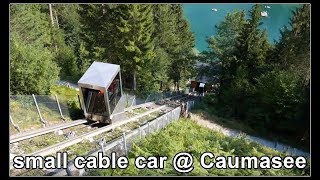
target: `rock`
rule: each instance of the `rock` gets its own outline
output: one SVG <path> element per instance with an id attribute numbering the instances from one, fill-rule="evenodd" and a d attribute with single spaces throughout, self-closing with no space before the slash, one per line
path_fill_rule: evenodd
<path id="1" fill-rule="evenodd" d="M 131 131 L 132 130 L 129 129 L 125 130 L 126 133 L 131 132 Z"/>
<path id="2" fill-rule="evenodd" d="M 10 147 L 10 153 L 20 155 L 18 154 L 22 154 L 25 152 L 23 150 L 18 147 L 18 145 L 14 145 L 16 146 L 13 145 L 11 146 Z"/>
<path id="3" fill-rule="evenodd" d="M 75 136 L 75 132 L 73 131 L 71 131 L 66 134 L 65 135 L 66 138 L 71 138 Z"/>
<path id="4" fill-rule="evenodd" d="M 61 130 L 56 130 L 55 133 L 57 135 L 62 135 L 63 133 L 63 131 Z"/>
<path id="5" fill-rule="evenodd" d="M 87 138 L 87 139 L 89 142 L 93 142 L 94 141 L 93 137 L 89 137 L 91 138 Z"/>
<path id="6" fill-rule="evenodd" d="M 72 164 L 69 164 L 67 169 L 66 170 L 68 176 L 83 176 L 85 172 L 85 169 L 78 169 L 74 166 L 73 162 Z"/>

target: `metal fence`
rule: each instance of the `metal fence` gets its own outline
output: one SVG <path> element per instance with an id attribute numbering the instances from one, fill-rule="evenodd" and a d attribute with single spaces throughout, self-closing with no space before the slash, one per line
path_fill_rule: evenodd
<path id="1" fill-rule="evenodd" d="M 158 131 L 162 129 L 172 122 L 178 120 L 180 116 L 181 111 L 181 107 L 177 107 L 171 111 L 157 118 L 152 121 L 146 123 L 146 124 L 142 125 L 138 128 L 127 133 L 123 133 L 123 135 L 113 140 L 108 142 L 102 141 L 100 142 L 101 148 L 97 150 L 93 151 L 87 155 L 85 156 L 97 156 L 99 152 L 103 152 L 104 154 L 105 155 L 110 157 L 112 152 L 116 152 L 116 156 L 128 155 L 128 153 L 132 147 L 133 144 L 138 141 L 150 134 L 156 133 Z M 56 176 L 63 176 L 67 175 L 67 171 L 63 170 L 58 170 L 53 174 Z M 69 160 L 69 167 L 73 167 L 73 162 Z M 75 169 L 73 170 L 81 172 L 81 170 Z"/>
<path id="2" fill-rule="evenodd" d="M 56 95 L 11 95 L 10 98 L 10 107 L 9 105 L 10 113 L 10 121 L 17 131 L 25 131 L 39 128 L 56 124 L 60 123 L 64 121 L 71 121 L 69 110 L 67 104 L 67 100 L 64 98 L 60 98 Z M 9 129 L 13 131 L 13 128 Z"/>
<path id="3" fill-rule="evenodd" d="M 183 91 L 169 91 L 167 92 L 163 92 L 153 93 L 146 95 L 142 95 L 138 96 L 126 94 L 125 95 L 128 100 L 128 102 L 129 108 L 131 104 L 131 106 L 138 105 L 145 103 L 154 101 L 158 101 L 167 98 L 172 97 L 183 94 L 185 92 Z"/>
<path id="4" fill-rule="evenodd" d="M 39 128 L 48 126 L 58 124 L 64 121 L 70 121 L 72 120 L 68 106 L 68 101 L 74 101 L 79 108 L 80 106 L 77 96 L 68 97 L 57 95 L 11 95 L 10 98 L 10 123 L 11 121 L 10 130 L 10 134 L 13 134 Z M 182 91 L 172 92 L 156 93 L 150 94 L 142 98 L 138 98 L 134 95 L 124 94 L 121 108 L 122 107 L 127 108 L 133 106 L 153 101 L 158 101 L 165 98 L 176 96 L 183 93 Z"/>

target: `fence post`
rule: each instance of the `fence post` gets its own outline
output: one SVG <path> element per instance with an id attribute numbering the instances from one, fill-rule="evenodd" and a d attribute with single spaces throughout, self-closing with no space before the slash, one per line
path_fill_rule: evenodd
<path id="1" fill-rule="evenodd" d="M 34 94 L 32 94 L 36 107 L 40 118 L 41 123 L 43 123 L 43 126 L 46 127 L 47 123 L 42 117 L 41 112 L 40 114 L 40 109 L 39 108 Z"/>
<path id="2" fill-rule="evenodd" d="M 12 119 L 11 114 L 10 117 L 10 121 L 16 130 L 20 133 L 21 132 L 19 127 L 17 127 L 19 126 L 15 124 Z"/>
<path id="3" fill-rule="evenodd" d="M 146 99 L 145 102 L 145 103 L 149 101 L 146 101 L 149 99 L 150 95 L 151 94 L 149 94 Z"/>
<path id="4" fill-rule="evenodd" d="M 66 119 L 63 115 L 61 109 L 57 95 L 55 95 L 55 96 L 57 103 L 60 115 L 63 121 L 66 121 Z"/>
<path id="5" fill-rule="evenodd" d="M 136 103 L 135 104 L 136 98 L 134 94 L 133 100 L 131 106 L 135 105 Z"/>
<path id="6" fill-rule="evenodd" d="M 164 117 L 162 117 L 161 120 L 162 127 L 160 128 L 163 129 L 165 127 L 164 122 Z"/>
<path id="7" fill-rule="evenodd" d="M 150 134 L 150 125 L 148 120 L 147 124 L 148 128 L 148 134 Z"/>
<path id="8" fill-rule="evenodd" d="M 139 126 L 139 130 L 140 140 L 142 137 L 142 131 L 141 126 Z"/>
<path id="9" fill-rule="evenodd" d="M 186 116 L 188 116 L 189 106 L 189 101 L 187 101 L 186 104 Z"/>
<path id="10" fill-rule="evenodd" d="M 128 155 L 127 149 L 126 138 L 125 137 L 125 133 L 123 133 L 123 136 L 124 148 L 126 156 Z"/>
<path id="11" fill-rule="evenodd" d="M 103 154 L 104 156 L 105 154 L 105 149 L 104 148 L 105 140 L 103 137 L 99 142 L 100 148 L 101 146 L 101 150 Z"/>

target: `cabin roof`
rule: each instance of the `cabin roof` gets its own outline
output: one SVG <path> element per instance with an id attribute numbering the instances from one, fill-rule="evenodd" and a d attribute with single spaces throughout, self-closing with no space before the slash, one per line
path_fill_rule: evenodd
<path id="1" fill-rule="evenodd" d="M 113 64 L 100 62 L 94 61 L 91 65 L 83 75 L 78 82 L 78 84 L 80 83 L 82 84 L 86 84 L 98 86 L 108 88 L 110 84 L 113 80 L 120 70 L 120 65 Z"/>

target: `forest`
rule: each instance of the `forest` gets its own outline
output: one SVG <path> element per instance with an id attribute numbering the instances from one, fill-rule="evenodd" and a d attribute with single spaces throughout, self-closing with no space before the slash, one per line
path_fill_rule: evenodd
<path id="1" fill-rule="evenodd" d="M 249 125 L 258 132 L 266 132 L 277 137 L 281 136 L 286 140 L 290 139 L 291 143 L 297 144 L 307 149 L 310 147 L 310 44 L 310 5 L 305 4 L 292 13 L 292 17 L 290 20 L 290 26 L 279 30 L 281 34 L 280 41 L 273 43 L 269 42 L 267 38 L 267 31 L 259 28 L 262 23 L 261 9 L 262 5 L 254 5 L 251 9 L 248 20 L 244 11 L 229 13 L 222 22 L 216 25 L 217 33 L 216 35 L 207 39 L 210 50 L 202 53 L 200 60 L 209 65 L 200 67 L 201 68 L 199 76 L 205 76 L 211 79 L 211 82 L 219 84 L 215 94 L 207 95 L 206 104 L 213 108 L 215 113 L 223 117 L 232 118 L 236 121 Z"/>
<path id="2" fill-rule="evenodd" d="M 120 65 L 124 87 L 132 89 L 135 93 L 153 92 L 166 89 L 173 86 L 177 89 L 182 85 L 193 72 L 193 65 L 195 61 L 194 46 L 194 36 L 190 29 L 188 21 L 184 18 L 181 4 L 161 4 L 157 5 L 131 4 L 32 4 L 10 4 L 10 85 L 12 94 L 45 94 L 49 92 L 51 87 L 58 79 L 62 79 L 77 82 L 93 61 L 113 63 Z"/>
<path id="3" fill-rule="evenodd" d="M 215 26 L 217 34 L 207 39 L 210 50 L 202 52 L 198 55 L 195 51 L 195 38 L 188 21 L 184 18 L 181 4 L 74 4 L 10 4 L 10 94 L 48 94 L 52 86 L 60 79 L 76 82 L 94 61 L 120 64 L 124 88 L 132 89 L 137 94 L 149 93 L 168 89 L 179 90 L 186 87 L 187 78 L 205 76 L 209 78 L 211 83 L 218 85 L 215 93 L 208 93 L 205 98 L 205 105 L 213 110 L 218 116 L 229 118 L 249 125 L 257 130 L 283 136 L 303 145 L 308 149 L 310 137 L 310 5 L 305 4 L 292 13 L 289 26 L 279 30 L 281 34 L 280 40 L 273 43 L 268 40 L 266 31 L 260 28 L 262 18 L 260 14 L 262 10 L 261 4 L 254 5 L 246 18 L 246 11 L 237 11 L 227 14 L 224 20 Z M 196 67 L 197 62 L 204 62 L 207 66 Z"/>

